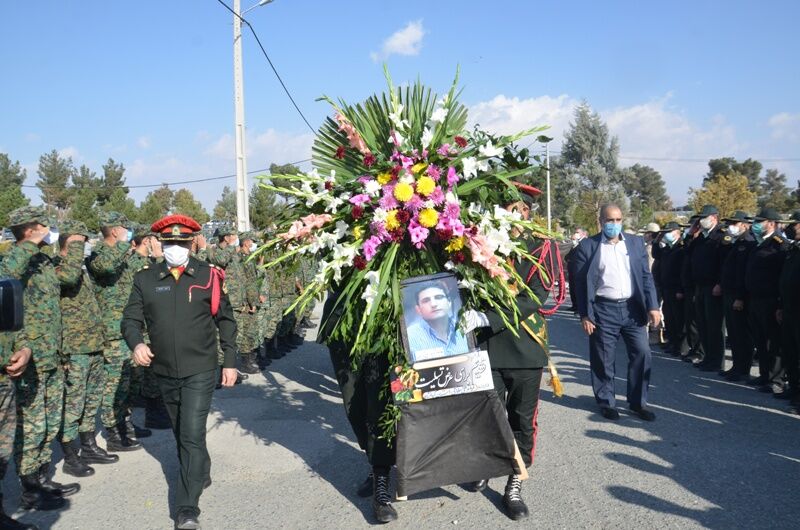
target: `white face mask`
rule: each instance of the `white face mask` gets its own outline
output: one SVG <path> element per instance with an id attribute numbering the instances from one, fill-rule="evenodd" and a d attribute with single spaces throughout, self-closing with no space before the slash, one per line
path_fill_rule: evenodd
<path id="1" fill-rule="evenodd" d="M 741 228 L 737 225 L 731 225 L 727 227 L 727 231 L 729 235 L 734 236 L 738 236 L 741 232 Z"/>
<path id="2" fill-rule="evenodd" d="M 238 236 L 231 244 L 231 246 L 238 247 L 239 245 L 239 241 Z"/>
<path id="3" fill-rule="evenodd" d="M 169 245 L 164 245 L 163 250 L 164 257 L 167 263 L 171 267 L 177 267 L 185 265 L 188 262 L 190 251 L 189 249 L 177 244 L 167 244 Z"/>
<path id="4" fill-rule="evenodd" d="M 703 229 L 704 230 L 709 230 L 713 228 L 714 224 L 714 220 L 713 218 L 709 216 L 704 218 L 700 220 L 700 225 Z"/>
<path id="5" fill-rule="evenodd" d="M 251 243 L 249 249 L 251 253 L 255 252 L 258 247 L 256 243 Z"/>
<path id="6" fill-rule="evenodd" d="M 48 232 L 48 234 L 44 237 L 43 242 L 48 245 L 54 245 L 58 241 L 59 237 L 59 232 L 51 228 Z"/>

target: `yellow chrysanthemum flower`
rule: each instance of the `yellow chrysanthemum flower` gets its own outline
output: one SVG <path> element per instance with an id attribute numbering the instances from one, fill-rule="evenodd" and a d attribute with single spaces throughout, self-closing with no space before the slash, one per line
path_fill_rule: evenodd
<path id="1" fill-rule="evenodd" d="M 423 176 L 418 179 L 416 185 L 416 191 L 421 195 L 426 197 L 432 193 L 435 189 L 436 185 L 434 180 L 427 176 Z"/>
<path id="2" fill-rule="evenodd" d="M 427 167 L 427 163 L 419 162 L 411 167 L 411 170 L 413 174 L 418 174 L 420 173 Z"/>
<path id="3" fill-rule="evenodd" d="M 394 189 L 393 195 L 398 201 L 405 202 L 409 201 L 413 197 L 414 191 L 413 187 L 409 184 L 400 182 L 402 183 L 398 183 Z"/>
<path id="4" fill-rule="evenodd" d="M 439 216 L 438 212 L 432 208 L 427 208 L 420 211 L 419 216 L 419 224 L 427 228 L 432 228 L 436 226 L 438 222 Z"/>
<path id="5" fill-rule="evenodd" d="M 382 185 L 382 186 L 387 184 L 391 181 L 392 177 L 392 173 L 385 172 L 377 175 L 377 179 L 378 183 Z"/>
<path id="6" fill-rule="evenodd" d="M 361 227 L 357 226 L 353 228 L 353 235 L 356 240 L 360 240 L 363 234 L 363 231 Z"/>
<path id="7" fill-rule="evenodd" d="M 451 239 L 445 249 L 450 252 L 454 252 L 462 250 L 464 247 L 465 242 L 463 236 Z"/>
<path id="8" fill-rule="evenodd" d="M 385 224 L 386 229 L 390 231 L 396 229 L 400 227 L 400 223 L 397 218 L 397 210 L 392 210 L 388 211 L 386 219 Z"/>

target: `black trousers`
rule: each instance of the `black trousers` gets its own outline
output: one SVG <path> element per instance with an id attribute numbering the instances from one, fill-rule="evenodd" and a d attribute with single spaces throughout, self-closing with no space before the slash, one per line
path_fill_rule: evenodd
<path id="1" fill-rule="evenodd" d="M 175 500 L 177 509 L 190 509 L 199 514 L 198 502 L 206 480 L 210 474 L 210 459 L 206 445 L 206 424 L 212 398 L 217 379 L 217 370 L 211 370 L 183 378 L 174 378 L 157 375 L 157 382 L 170 418 L 177 445 L 180 472 L 176 490 Z"/>
<path id="2" fill-rule="evenodd" d="M 766 384 L 771 385 L 774 391 L 780 391 L 782 387 L 784 370 L 781 358 L 781 331 L 775 315 L 779 303 L 776 298 L 750 298 L 748 302 L 749 309 L 748 313 L 752 328 L 753 338 L 759 361 L 759 370 L 760 376 L 766 379 Z"/>
<path id="3" fill-rule="evenodd" d="M 380 392 L 389 371 L 388 361 L 384 356 L 370 357 L 366 359 L 358 372 L 353 372 L 348 348 L 340 343 L 330 342 L 329 352 L 341 393 L 346 414 L 360 446 L 366 453 L 370 464 L 374 467 L 387 468 L 395 464 L 395 454 L 394 447 L 389 445 L 386 440 L 380 438 L 381 429 L 378 423 L 390 399 L 390 394 L 387 390 L 385 398 L 380 398 Z"/>
<path id="4" fill-rule="evenodd" d="M 723 296 L 725 323 L 732 353 L 733 364 L 732 369 L 736 374 L 743 375 L 749 375 L 753 357 L 753 344 L 750 329 L 750 324 L 746 308 L 743 310 L 736 310 L 732 307 L 736 299 L 735 293 L 726 292 Z"/>
<path id="5" fill-rule="evenodd" d="M 696 317 L 696 309 L 694 292 L 690 291 L 685 291 L 683 300 L 684 304 L 684 316 L 685 320 L 684 329 L 688 348 L 690 352 L 703 358 L 705 354 L 704 348 L 699 334 Z"/>
<path id="6" fill-rule="evenodd" d="M 697 286 L 695 293 L 696 318 L 699 335 L 705 354 L 704 363 L 715 368 L 721 368 L 724 360 L 724 341 L 723 322 L 724 316 L 722 296 L 714 296 L 712 292 L 713 286 Z"/>
<path id="7" fill-rule="evenodd" d="M 800 312 L 792 312 L 783 310 L 783 321 L 781 328 L 783 341 L 782 358 L 785 365 L 789 383 L 789 389 L 793 397 L 793 402 L 800 401 Z"/>
<path id="8" fill-rule="evenodd" d="M 492 376 L 495 389 L 501 400 L 505 404 L 509 422 L 525 465 L 530 467 L 534 461 L 538 426 L 538 416 L 539 394 L 543 369 L 538 367 L 530 369 L 492 369 Z"/>
<path id="9" fill-rule="evenodd" d="M 664 322 L 667 338 L 671 349 L 671 353 L 676 354 L 685 355 L 688 350 L 688 346 L 685 329 L 685 303 L 683 299 L 676 299 L 677 292 L 670 289 L 666 289 L 662 292 L 664 296 L 663 301 L 662 311 L 664 315 Z"/>

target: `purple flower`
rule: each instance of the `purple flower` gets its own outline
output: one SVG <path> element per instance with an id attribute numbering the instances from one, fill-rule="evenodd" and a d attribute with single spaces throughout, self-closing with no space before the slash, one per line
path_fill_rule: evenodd
<path id="1" fill-rule="evenodd" d="M 396 200 L 391 192 L 385 193 L 384 195 L 379 201 L 379 206 L 384 209 L 389 210 L 397 208 L 399 205 L 398 201 Z"/>
<path id="2" fill-rule="evenodd" d="M 349 199 L 349 202 L 354 205 L 362 205 L 366 203 L 370 202 L 370 197 L 366 194 L 358 194 Z"/>
<path id="3" fill-rule="evenodd" d="M 429 230 L 422 226 L 417 223 L 416 220 L 411 220 L 408 231 L 412 242 L 418 250 L 419 249 L 423 248 L 425 242 L 429 235 Z"/>
<path id="4" fill-rule="evenodd" d="M 445 198 L 444 192 L 442 191 L 441 187 L 437 186 L 432 193 L 427 197 L 436 205 L 440 205 L 444 202 Z"/>
<path id="5" fill-rule="evenodd" d="M 437 153 L 442 156 L 449 156 L 450 152 L 450 144 L 443 144 L 438 148 Z"/>
<path id="6" fill-rule="evenodd" d="M 423 206 L 424 201 L 415 193 L 410 200 L 406 202 L 406 208 L 411 211 L 416 212 L 420 210 Z"/>
<path id="7" fill-rule="evenodd" d="M 367 175 L 362 175 L 364 176 L 361 176 L 357 179 L 359 183 L 360 183 L 363 185 L 372 180 L 373 180 L 371 176 Z"/>
<path id="8" fill-rule="evenodd" d="M 426 172 L 431 178 L 438 181 L 441 175 L 441 171 L 436 165 L 432 164 L 430 165 L 429 165 Z"/>
<path id="9" fill-rule="evenodd" d="M 410 169 L 414 164 L 415 163 L 413 158 L 405 156 L 406 155 L 400 155 L 400 158 L 403 168 L 408 169 Z"/>
<path id="10" fill-rule="evenodd" d="M 376 221 L 371 223 L 370 228 L 373 235 L 380 241 L 386 242 L 391 240 L 391 236 L 388 231 L 387 231 L 383 222 Z"/>
<path id="11" fill-rule="evenodd" d="M 364 243 L 363 247 L 363 251 L 365 259 L 370 262 L 377 252 L 377 250 L 381 243 L 381 240 L 376 236 L 372 236 Z"/>
<path id="12" fill-rule="evenodd" d="M 459 180 L 459 177 L 454 167 L 453 168 L 452 166 L 448 168 L 447 177 L 447 183 L 449 187 L 453 187 Z"/>
<path id="13" fill-rule="evenodd" d="M 452 219 L 458 219 L 460 215 L 460 205 L 457 203 L 446 203 L 444 210 L 444 217 Z"/>

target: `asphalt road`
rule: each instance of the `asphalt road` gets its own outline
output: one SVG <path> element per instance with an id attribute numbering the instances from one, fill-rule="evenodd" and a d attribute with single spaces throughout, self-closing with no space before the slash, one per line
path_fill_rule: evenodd
<path id="1" fill-rule="evenodd" d="M 401 520 L 390 525 L 397 528 L 488 528 L 492 527 L 593 528 L 797 528 L 800 512 L 797 497 L 800 486 L 800 417 L 784 414 L 785 404 L 741 384 L 727 383 L 670 357 L 654 352 L 651 405 L 658 419 L 649 424 L 625 412 L 625 354 L 621 347 L 618 353 L 618 401 L 622 415 L 620 422 L 610 423 L 598 415 L 589 384 L 587 343 L 574 316 L 561 312 L 551 319 L 551 342 L 567 394 L 558 400 L 544 386 L 536 460 L 522 492 L 533 514 L 527 522 L 515 523 L 503 516 L 500 506 L 505 479 L 493 479 L 485 493 L 468 493 L 457 484 L 418 495 L 396 505 Z M 357 498 L 354 491 L 369 471 L 363 455 L 354 442 L 343 411 L 325 347 L 309 342 L 242 385 L 217 392 L 208 424 L 213 483 L 201 499 L 203 529 L 286 528 L 366 528 L 372 524 L 370 500 Z M 144 442 L 146 449 L 122 455 L 117 465 L 97 466 L 95 476 L 78 480 L 83 487 L 63 512 L 15 514 L 44 528 L 172 529 L 170 484 L 176 479 L 177 465 L 173 437 L 170 431 L 158 431 Z M 3 485 L 6 509 L 17 506 L 19 487 L 12 467 Z M 56 480 L 70 479 L 58 471 Z"/>

